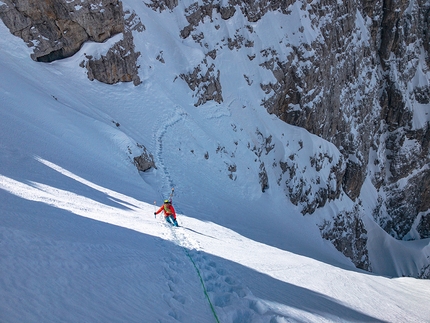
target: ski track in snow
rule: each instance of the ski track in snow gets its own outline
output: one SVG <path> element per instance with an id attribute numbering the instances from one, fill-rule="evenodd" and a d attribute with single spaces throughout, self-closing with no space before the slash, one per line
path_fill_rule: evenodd
<path id="1" fill-rule="evenodd" d="M 197 276 L 200 276 L 203 282 L 202 291 L 202 295 L 206 291 L 210 299 L 210 304 L 208 300 L 208 308 L 212 305 L 214 308 L 213 321 L 242 323 L 253 322 L 268 322 L 273 323 L 292 322 L 291 319 L 274 312 L 263 302 L 252 295 L 251 291 L 219 264 L 208 254 L 202 251 L 199 242 L 193 239 L 186 231 L 185 227 L 174 228 L 167 224 L 163 225 L 170 230 L 170 239 L 183 249 L 184 255 L 195 267 Z M 164 299 L 173 310 L 168 314 L 181 322 L 181 306 L 185 304 L 186 298 L 180 291 L 177 285 L 181 280 L 179 273 L 179 266 L 184 266 L 179 259 L 165 258 L 164 274 L 169 286 L 171 293 L 164 295 Z"/>
<path id="2" fill-rule="evenodd" d="M 184 119 L 187 113 L 181 109 L 175 110 L 175 114 L 171 117 L 157 129 L 155 137 L 156 146 L 155 150 L 156 162 L 157 168 L 161 169 L 163 181 L 160 188 L 159 187 L 159 192 L 162 196 L 164 192 L 169 192 L 174 187 L 174 183 L 171 177 L 162 157 L 163 149 L 163 138 L 167 132 L 169 128 L 173 126 Z"/>
<path id="3" fill-rule="evenodd" d="M 194 263 L 197 269 L 200 273 L 196 272 L 196 276 L 202 274 L 203 283 L 206 285 L 202 287 L 202 295 L 205 288 L 210 287 L 208 291 L 212 296 L 210 302 L 222 305 L 229 303 L 218 296 L 214 282 L 215 275 L 210 270 L 217 267 L 215 263 L 207 260 L 207 256 L 201 256 L 198 250 L 200 248 L 199 244 L 183 232 L 183 228 L 174 228 L 164 222 L 164 227 L 170 229 L 170 239 L 183 249 L 184 253 L 184 257 L 190 257 L 188 261 Z M 186 297 L 182 295 L 179 288 L 177 288 L 177 284 L 181 279 L 178 274 L 178 267 L 182 265 L 179 261 L 171 258 L 164 258 L 164 275 L 168 282 L 170 293 L 163 294 L 163 299 L 171 308 L 170 316 L 180 321 L 181 315 L 181 311 L 180 307 L 186 303 Z M 165 164 L 162 156 L 163 152 L 163 139 L 168 130 L 183 119 L 188 114 L 181 110 L 176 110 L 174 115 L 170 118 L 160 127 L 156 133 L 156 161 L 159 169 L 162 173 L 163 183 L 161 184 L 159 193 L 162 194 L 169 191 L 174 187 L 174 183 Z"/>
<path id="4" fill-rule="evenodd" d="M 265 306 L 261 306 L 260 301 L 253 301 L 246 298 L 251 292 L 233 277 L 229 275 L 227 271 L 223 269 L 207 255 L 201 253 L 199 243 L 192 239 L 189 235 L 184 232 L 184 228 L 175 228 L 165 223 L 164 226 L 170 229 L 172 240 L 183 249 L 185 256 L 190 258 L 190 262 L 194 264 L 197 270 L 196 275 L 201 276 L 204 286 L 202 286 L 202 294 L 206 290 L 209 296 L 210 301 L 215 308 L 216 315 L 220 315 L 221 322 L 230 321 L 233 317 L 233 321 L 238 323 L 242 322 L 244 323 L 264 313 L 257 313 Z M 155 135 L 156 145 L 156 161 L 163 180 L 159 193 L 169 192 L 175 185 L 171 177 L 163 158 L 163 139 L 170 128 L 183 120 L 188 114 L 181 109 L 177 109 L 172 117 L 171 117 L 159 127 Z M 173 310 L 168 314 L 180 322 L 181 314 L 180 306 L 185 304 L 186 300 L 185 296 L 180 293 L 180 289 L 175 284 L 180 281 L 177 272 L 181 263 L 165 257 L 164 274 L 169 286 L 170 293 L 163 296 L 164 299 Z M 221 113 L 212 113 L 210 118 L 220 118 L 228 116 L 223 110 Z M 268 315 L 273 319 L 280 316 Z M 276 320 L 267 320 L 267 322 L 278 322 Z"/>

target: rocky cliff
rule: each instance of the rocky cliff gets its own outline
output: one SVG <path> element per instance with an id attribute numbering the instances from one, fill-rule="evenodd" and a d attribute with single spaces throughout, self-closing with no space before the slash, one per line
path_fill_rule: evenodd
<path id="1" fill-rule="evenodd" d="M 85 65 L 88 70 L 89 79 L 95 79 L 110 84 L 122 81 L 133 81 L 136 85 L 140 83 L 137 69 L 136 60 L 139 54 L 134 52 L 134 47 L 131 29 L 135 28 L 144 29 L 142 24 L 133 20 L 134 15 L 129 12 L 124 12 L 122 3 L 117 0 L 88 1 L 72 0 L 65 1 L 59 0 L 5 0 L 0 3 L 0 17 L 13 34 L 23 39 L 33 50 L 32 59 L 41 62 L 50 62 L 72 56 L 80 49 L 85 42 L 91 41 L 102 43 L 114 35 L 123 34 L 122 38 L 106 53 L 100 57 L 89 57 Z"/>

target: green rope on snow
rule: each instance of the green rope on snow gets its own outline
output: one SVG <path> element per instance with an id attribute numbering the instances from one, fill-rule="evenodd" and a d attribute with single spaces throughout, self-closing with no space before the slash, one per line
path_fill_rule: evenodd
<path id="1" fill-rule="evenodd" d="M 200 280 L 201 284 L 203 288 L 204 293 L 207 299 L 210 306 L 212 312 L 215 318 L 217 323 L 221 323 L 220 322 L 218 318 L 213 305 L 210 299 L 205 286 L 200 272 L 191 256 L 188 251 L 189 250 L 184 247 L 183 248 L 186 254 L 194 266 L 194 267 L 196 270 Z"/>
<path id="2" fill-rule="evenodd" d="M 221 323 L 220 322 L 218 318 L 213 305 L 210 299 L 208 294 L 203 280 L 201 274 L 194 261 L 190 254 L 189 255 L 188 249 L 182 246 L 183 249 L 186 254 L 192 263 L 198 275 L 206 298 L 210 306 L 212 312 L 214 316 L 217 323 Z M 174 194 L 174 187 L 172 187 L 170 197 L 169 195 L 170 200 L 171 202 Z"/>

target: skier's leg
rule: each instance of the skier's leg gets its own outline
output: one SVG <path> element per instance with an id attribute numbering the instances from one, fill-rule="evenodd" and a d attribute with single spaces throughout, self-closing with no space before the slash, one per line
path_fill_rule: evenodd
<path id="1" fill-rule="evenodd" d="M 173 224 L 172 221 L 170 214 L 169 216 L 166 216 L 165 218 L 166 222 L 170 223 L 168 224 Z"/>

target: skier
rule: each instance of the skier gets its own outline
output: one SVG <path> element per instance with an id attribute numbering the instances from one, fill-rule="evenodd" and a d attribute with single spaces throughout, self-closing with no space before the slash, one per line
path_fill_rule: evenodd
<path id="1" fill-rule="evenodd" d="M 169 200 L 164 200 L 164 204 L 155 212 L 154 213 L 155 216 L 161 212 L 164 211 L 164 216 L 167 222 L 173 225 L 174 226 L 178 227 L 178 224 L 176 218 L 176 214 L 175 210 L 173 206 Z"/>

